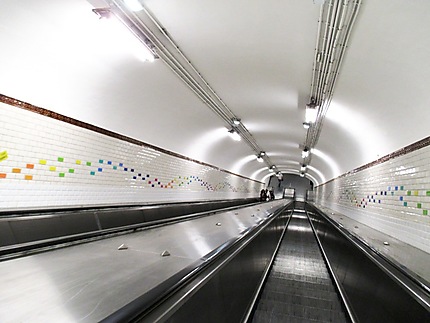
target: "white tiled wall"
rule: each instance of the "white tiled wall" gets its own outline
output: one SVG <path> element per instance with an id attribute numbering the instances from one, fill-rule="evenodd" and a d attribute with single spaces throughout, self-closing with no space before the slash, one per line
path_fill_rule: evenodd
<path id="1" fill-rule="evenodd" d="M 72 206 L 107 205 L 205 200 L 257 197 L 263 184 L 221 171 L 215 168 L 170 155 L 150 148 L 134 144 L 76 126 L 2 103 L 0 103 L 0 210 L 5 211 L 18 209 Z"/>
<path id="2" fill-rule="evenodd" d="M 425 251 L 430 254 L 430 145 L 404 155 L 355 173 L 345 175 L 316 188 L 315 204 L 330 208 L 371 227 Z"/>

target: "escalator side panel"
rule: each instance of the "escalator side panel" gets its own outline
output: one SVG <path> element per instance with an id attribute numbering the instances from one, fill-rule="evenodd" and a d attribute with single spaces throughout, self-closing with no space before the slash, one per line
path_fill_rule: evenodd
<path id="1" fill-rule="evenodd" d="M 253 240 L 237 255 L 223 267 L 206 283 L 168 318 L 167 322 L 240 322 L 243 318 L 254 296 L 256 287 L 261 279 L 263 273 L 269 264 L 280 238 L 286 223 L 289 217 L 284 214 L 273 221 L 270 225 Z"/>
<path id="2" fill-rule="evenodd" d="M 392 279 L 368 257 L 360 250 L 354 246 L 334 227 L 319 215 L 313 212 L 309 212 L 308 214 L 315 228 L 328 259 L 337 278 L 345 292 L 347 298 L 352 307 L 355 314 L 360 322 L 430 322 L 430 313 L 414 299 L 408 292 Z"/>

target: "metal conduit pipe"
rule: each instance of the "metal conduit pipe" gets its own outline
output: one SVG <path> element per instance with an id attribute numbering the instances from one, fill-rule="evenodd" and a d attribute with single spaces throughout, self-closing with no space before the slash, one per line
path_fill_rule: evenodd
<path id="1" fill-rule="evenodd" d="M 190 67 L 192 72 L 197 76 L 197 80 L 172 53 L 163 42 L 137 15 L 129 10 L 122 1 L 116 0 L 112 0 L 113 10 L 116 15 L 126 17 L 144 36 L 150 40 L 154 47 L 154 51 L 163 61 L 193 92 L 204 103 L 230 127 L 232 127 L 232 120 L 237 118 L 234 114 L 217 94 L 210 85 L 203 77 L 199 71 L 193 66 L 191 62 L 180 49 L 179 47 L 167 33 L 161 25 L 151 14 L 145 7 L 144 10 L 145 13 L 156 28 L 166 39 L 169 44 L 178 52 L 183 61 Z M 252 135 L 243 124 L 233 127 L 237 132 L 251 148 L 257 154 L 264 149 L 261 149 Z M 263 159 L 269 167 L 274 166 L 267 154 Z M 201 84 L 198 79 L 202 82 Z"/>
<path id="2" fill-rule="evenodd" d="M 199 98 L 203 98 L 203 102 L 210 105 L 211 110 L 221 117 L 225 121 L 230 125 L 231 124 L 231 120 L 234 116 L 231 112 L 223 110 L 215 101 L 192 76 L 181 64 L 162 42 L 150 29 L 137 15 L 129 11 L 122 2 L 114 0 L 113 3 L 116 7 L 113 8 L 117 9 L 121 12 L 119 14 L 124 16 L 129 20 L 151 41 L 155 48 L 157 54 L 187 85 L 192 88 L 194 93 L 199 93 Z M 114 13 L 118 15 L 118 11 Z"/>
<path id="3" fill-rule="evenodd" d="M 311 87 L 311 94 L 310 99 L 315 99 L 317 105 L 320 106 L 318 113 L 316 122 L 309 128 L 306 134 L 304 146 L 310 149 L 314 147 L 318 140 L 325 117 L 333 96 L 335 87 L 352 29 L 356 20 L 361 4 L 361 0 L 333 0 L 321 7 L 318 32 L 317 37 Z M 303 161 L 308 165 L 311 161 L 312 155 L 310 155 Z M 326 17 L 325 22 L 322 17 Z"/>
<path id="4" fill-rule="evenodd" d="M 345 32 L 339 37 L 342 37 L 340 41 L 339 48 L 337 52 L 338 54 L 336 58 L 336 64 L 334 67 L 334 71 L 332 76 L 327 90 L 328 94 L 321 106 L 320 113 L 314 128 L 312 130 L 312 135 L 311 140 L 308 144 L 312 147 L 315 146 L 319 137 L 321 131 L 325 116 L 330 105 L 333 96 L 334 90 L 335 85 L 339 75 L 340 70 L 343 60 L 345 56 L 345 53 L 352 29 L 359 11 L 361 0 L 354 1 L 350 1 L 353 2 L 353 6 L 348 9 L 350 9 L 349 14 L 346 20 L 347 22 L 346 27 L 342 29 Z"/>

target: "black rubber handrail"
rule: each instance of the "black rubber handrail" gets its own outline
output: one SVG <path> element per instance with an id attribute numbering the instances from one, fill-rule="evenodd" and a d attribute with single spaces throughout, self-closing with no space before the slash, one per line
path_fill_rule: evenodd
<path id="1" fill-rule="evenodd" d="M 106 323 L 121 322 L 132 322 L 139 321 L 168 299 L 176 292 L 180 290 L 192 280 L 201 275 L 203 271 L 214 263 L 215 261 L 223 258 L 253 239 L 267 226 L 281 214 L 286 209 L 294 202 L 293 201 L 281 207 L 261 221 L 255 226 L 247 229 L 237 236 L 227 241 L 198 260 L 194 263 L 179 272 L 159 285 L 110 315 L 100 322 Z"/>

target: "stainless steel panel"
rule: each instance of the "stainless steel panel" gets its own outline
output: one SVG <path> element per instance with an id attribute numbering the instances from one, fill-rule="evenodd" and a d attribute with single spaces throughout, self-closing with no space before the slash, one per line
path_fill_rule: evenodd
<path id="1" fill-rule="evenodd" d="M 0 322 L 94 322 L 102 319 L 158 285 L 182 269 L 190 265 L 227 240 L 232 239 L 248 228 L 256 225 L 269 214 L 269 210 L 280 206 L 286 201 L 274 201 L 260 206 L 247 207 L 239 210 L 226 212 L 177 224 L 110 238 L 71 247 L 6 261 L 0 262 Z M 160 257 L 163 250 L 168 250 L 172 256 Z M 120 244 L 125 244 L 129 249 L 118 250 Z"/>

